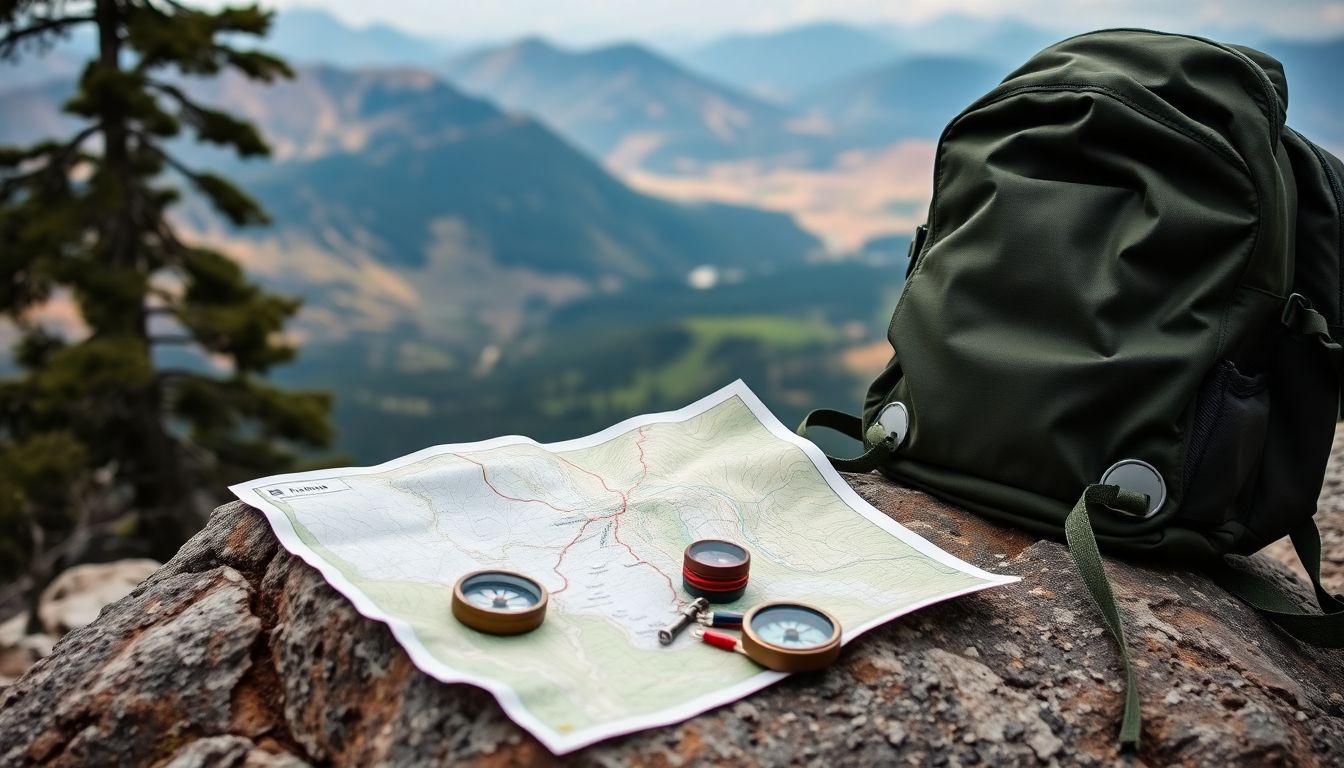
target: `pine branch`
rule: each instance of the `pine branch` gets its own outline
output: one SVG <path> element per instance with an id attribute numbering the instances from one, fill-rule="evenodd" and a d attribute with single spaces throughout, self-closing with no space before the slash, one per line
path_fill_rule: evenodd
<path id="1" fill-rule="evenodd" d="M 195 338 L 187 334 L 168 334 L 170 335 L 150 336 L 146 339 L 150 345 L 180 345 L 189 346 L 197 343 Z"/>
<path id="2" fill-rule="evenodd" d="M 195 111 L 199 111 L 200 107 L 192 100 L 181 89 L 174 85 L 160 80 L 144 76 L 143 81 L 145 85 L 169 96 L 179 103 L 184 109 Z"/>
<path id="3" fill-rule="evenodd" d="M 170 167 L 193 183 L 197 183 L 202 175 L 187 166 L 160 146 L 156 139 L 145 132 L 131 127 L 127 132 L 141 140 L 141 146 L 155 153 Z"/>
<path id="4" fill-rule="evenodd" d="M 139 129 L 132 128 L 129 132 L 140 139 L 145 148 L 159 155 L 170 168 L 182 175 L 204 194 L 217 211 L 235 226 L 262 225 L 269 222 L 264 211 L 256 202 L 236 187 L 215 175 L 192 170 Z"/>
<path id="5" fill-rule="evenodd" d="M 172 84 L 145 77 L 145 84 L 176 101 L 180 108 L 182 117 L 196 132 L 201 141 L 232 147 L 242 158 L 269 154 L 269 149 L 252 124 L 232 117 L 218 110 L 204 106 L 192 100 L 184 91 Z"/>
<path id="6" fill-rule="evenodd" d="M 153 0 L 150 5 L 160 2 L 180 13 L 192 13 L 194 9 L 189 8 L 174 0 Z"/>
<path id="7" fill-rule="evenodd" d="M 264 210 L 250 197 L 219 176 L 210 173 L 194 171 L 165 150 L 140 130 L 131 128 L 131 133 L 141 139 L 143 146 L 159 155 L 167 165 L 185 177 L 205 195 L 215 209 L 221 213 L 235 226 L 270 223 Z"/>
<path id="8" fill-rule="evenodd" d="M 73 25 L 92 22 L 96 20 L 93 15 L 85 16 L 67 16 L 55 18 L 44 18 L 12 32 L 0 39 L 0 59 L 6 59 L 14 56 L 19 43 L 28 38 L 45 34 L 60 32 Z"/>
<path id="9" fill-rule="evenodd" d="M 40 167 L 32 171 L 14 176 L 0 178 L 0 199 L 4 199 L 13 189 L 44 174 L 62 172 L 75 157 L 80 146 L 91 137 L 103 129 L 103 123 L 99 121 L 91 124 L 77 134 L 69 141 L 55 150 L 55 159 L 50 159 Z M 53 153 L 47 153 L 49 157 Z"/>
<path id="10" fill-rule="evenodd" d="M 170 369 L 166 368 L 158 370 L 155 374 L 155 378 L 161 381 L 165 381 L 176 379 L 213 382 L 216 380 L 197 372 L 185 369 Z"/>
<path id="11" fill-rule="evenodd" d="M 292 79 L 295 75 L 293 71 L 282 59 L 258 50 L 239 50 L 226 45 L 217 45 L 216 49 L 224 56 L 227 63 L 241 72 L 249 79 L 271 84 L 276 78 Z"/>
<path id="12" fill-rule="evenodd" d="M 155 232 L 158 236 L 160 241 L 170 255 L 175 256 L 180 256 L 187 250 L 187 246 L 180 241 L 172 227 L 168 223 L 166 219 L 160 219 L 155 228 Z M 159 289 L 150 290 L 169 303 L 175 301 L 177 297 L 166 291 Z M 179 272 L 179 277 L 183 276 Z"/>

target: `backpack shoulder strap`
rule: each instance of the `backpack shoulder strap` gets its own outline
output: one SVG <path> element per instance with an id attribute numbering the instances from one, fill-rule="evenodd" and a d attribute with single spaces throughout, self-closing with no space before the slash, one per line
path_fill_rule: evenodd
<path id="1" fill-rule="evenodd" d="M 1314 521 L 1308 520 L 1290 536 L 1294 547 L 1311 581 L 1321 613 L 1308 612 L 1301 607 L 1300 601 L 1266 576 L 1236 566 L 1237 556 L 1229 556 L 1211 571 L 1211 575 L 1220 586 L 1244 602 L 1299 641 L 1322 648 L 1344 648 L 1344 596 L 1332 594 L 1321 584 L 1320 576 L 1321 538 Z"/>
<path id="2" fill-rule="evenodd" d="M 863 442 L 862 419 L 857 416 L 833 409 L 818 409 L 809 413 L 800 424 L 796 431 L 799 436 L 809 440 L 809 430 L 813 428 L 823 428 L 838 432 L 857 441 Z M 826 458 L 837 471 L 857 473 L 867 473 L 877 468 L 888 452 L 885 446 L 879 443 L 859 456 L 852 458 L 840 458 L 827 455 Z"/>
<path id="3" fill-rule="evenodd" d="M 1215 582 L 1299 641 L 1321 648 L 1344 648 L 1344 595 L 1331 594 L 1320 581 L 1321 538 L 1314 521 L 1309 520 L 1291 535 L 1295 550 L 1310 578 L 1321 613 L 1306 612 L 1295 597 L 1265 576 L 1234 566 L 1236 556 L 1229 556 L 1209 573 Z M 1143 495 L 1111 485 L 1092 485 L 1087 488 L 1065 521 L 1065 533 L 1070 553 L 1109 630 L 1116 642 L 1125 677 L 1125 706 L 1119 737 L 1122 748 L 1137 749 L 1141 727 L 1140 707 L 1136 676 L 1125 639 L 1121 617 L 1102 562 L 1090 521 L 1089 512 L 1098 508 L 1145 510 L 1148 500 Z"/>

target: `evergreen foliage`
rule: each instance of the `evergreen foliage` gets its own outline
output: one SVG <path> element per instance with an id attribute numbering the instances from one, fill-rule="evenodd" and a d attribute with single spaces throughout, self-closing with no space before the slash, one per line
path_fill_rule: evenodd
<path id="1" fill-rule="evenodd" d="M 179 240 L 167 213 L 185 183 L 236 226 L 265 223 L 266 215 L 254 200 L 224 178 L 183 165 L 170 152 L 170 142 L 194 139 L 231 149 L 241 156 L 265 156 L 268 146 L 251 123 L 191 99 L 189 80 L 234 70 L 253 80 L 269 81 L 292 74 L 281 59 L 239 46 L 238 41 L 267 32 L 271 14 L 254 6 L 200 10 L 172 0 L 0 0 L 0 60 L 35 54 L 80 25 L 97 30 L 98 54 L 86 66 L 65 111 L 84 121 L 75 135 L 23 147 L 0 148 L 0 310 L 21 331 L 14 353 L 19 375 L 0 382 L 0 579 L 26 563 L 38 578 L 60 559 L 75 559 L 87 540 L 142 544 L 141 552 L 164 559 L 195 529 L 226 482 L 288 468 L 301 448 L 325 446 L 330 438 L 327 394 L 285 391 L 264 383 L 267 370 L 294 357 L 295 348 L 280 335 L 300 302 L 264 291 L 224 254 Z M 52 301 L 74 302 L 87 332 L 63 334 L 40 322 L 34 312 Z M 194 363 L 168 369 L 162 359 L 169 348 L 195 350 Z"/>

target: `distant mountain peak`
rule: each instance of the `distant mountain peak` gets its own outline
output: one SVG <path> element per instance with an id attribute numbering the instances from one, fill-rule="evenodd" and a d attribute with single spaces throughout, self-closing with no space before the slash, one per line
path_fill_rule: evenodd
<path id="1" fill-rule="evenodd" d="M 993 87 L 1004 74 L 1004 68 L 996 63 L 973 57 L 936 53 L 924 53 L 892 61 L 816 90 L 801 97 L 814 114 L 827 116 L 852 141 L 869 146 L 882 146 L 907 137 L 936 137 L 946 123 L 970 103 Z"/>
<path id="2" fill-rule="evenodd" d="M 454 60 L 449 66 L 450 71 L 478 65 L 501 66 L 505 64 L 530 67 L 558 64 L 569 66 L 603 66 L 636 64 L 677 70 L 676 65 L 645 45 L 631 41 L 620 41 L 589 48 L 577 49 L 559 45 L 542 36 L 530 35 L 505 44 L 478 49 Z"/>
<path id="3" fill-rule="evenodd" d="M 624 41 L 582 51 L 576 55 L 590 66 L 613 69 L 618 68 L 639 70 L 651 76 L 662 78 L 694 79 L 708 88 L 718 91 L 724 91 L 726 87 L 716 82 L 710 82 L 702 75 L 688 71 L 684 67 L 645 45 L 635 42 Z M 745 94 L 734 94 L 739 98 L 755 98 Z"/>
<path id="4" fill-rule="evenodd" d="M 670 66 L 676 66 L 645 45 L 632 41 L 619 41 L 613 43 L 590 49 L 586 53 L 591 56 L 628 57 L 651 61 Z"/>
<path id="5" fill-rule="evenodd" d="M 787 100 L 797 95 L 874 66 L 899 54 L 900 50 L 895 43 L 871 31 L 840 22 L 821 21 L 803 25 L 765 32 L 730 34 L 689 53 L 684 59 L 694 70 L 712 75 L 756 95 L 777 100 Z"/>
<path id="6" fill-rule="evenodd" d="M 678 167 L 717 158 L 769 155 L 783 146 L 789 114 L 785 110 L 690 71 L 647 46 L 633 42 L 622 42 L 578 51 L 559 48 L 540 38 L 524 38 L 496 48 L 481 50 L 449 62 L 445 69 L 449 78 L 471 92 L 481 94 L 513 110 L 534 115 L 565 133 L 594 155 L 621 167 Z"/>
<path id="7" fill-rule="evenodd" d="M 499 50 L 531 55 L 550 55 L 568 53 L 544 37 L 537 35 L 529 35 L 518 39 L 512 43 L 503 47 Z"/>
<path id="8" fill-rule="evenodd" d="M 299 20 L 317 23 L 329 23 L 333 25 L 346 26 L 336 15 L 325 9 L 317 6 L 303 5 L 297 5 L 283 11 L 282 15 L 293 20 Z"/>
<path id="9" fill-rule="evenodd" d="M 449 47 L 446 43 L 428 36 L 421 36 L 387 24 L 352 26 L 327 10 L 309 6 L 301 6 L 280 11 L 263 46 L 268 50 L 274 50 L 287 59 L 297 62 L 330 62 L 345 66 L 388 65 L 425 65 L 441 60 L 446 54 Z"/>

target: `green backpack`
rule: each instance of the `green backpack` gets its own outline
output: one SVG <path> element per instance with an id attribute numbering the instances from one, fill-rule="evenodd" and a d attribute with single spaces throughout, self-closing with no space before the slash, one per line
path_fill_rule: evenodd
<path id="1" fill-rule="evenodd" d="M 1121 744 L 1136 747 L 1140 729 L 1137 688 L 1117 609 L 1097 549 L 1208 569 L 1222 585 L 1300 640 L 1324 647 L 1344 647 L 1344 598 L 1326 592 L 1319 580 L 1320 538 L 1313 521 L 1340 406 L 1344 295 L 1340 264 L 1344 241 L 1344 165 L 1284 124 L 1288 93 L 1282 65 L 1258 51 L 1187 36 L 1140 30 L 1107 30 L 1070 38 L 1042 51 L 950 122 L 939 139 L 929 217 L 914 238 L 906 281 L 887 333 L 895 354 L 868 390 L 862 418 L 830 410 L 815 411 L 801 425 L 833 428 L 865 442 L 861 458 L 832 461 L 840 470 L 880 472 L 1006 524 L 1064 538 L 1120 649 L 1127 685 Z M 1225 556 L 1249 554 L 1288 534 L 1313 581 L 1322 613 L 1303 612 L 1295 599 Z"/>

